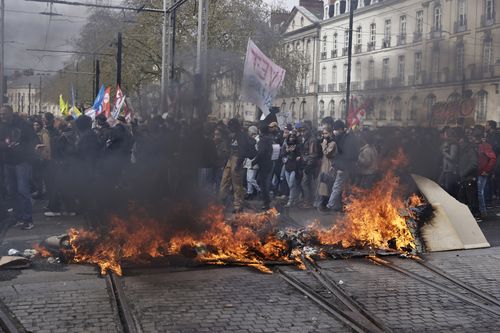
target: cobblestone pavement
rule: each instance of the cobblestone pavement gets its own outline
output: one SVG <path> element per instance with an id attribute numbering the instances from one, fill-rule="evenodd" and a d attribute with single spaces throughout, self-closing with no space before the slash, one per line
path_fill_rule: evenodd
<path id="1" fill-rule="evenodd" d="M 165 274 L 160 271 L 155 274 L 142 274 L 138 276 L 125 278 L 125 291 L 145 332 L 295 332 L 299 333 L 316 332 L 350 332 L 351 330 L 330 316 L 309 300 L 289 286 L 277 275 L 264 274 L 251 269 L 239 268 L 212 269 Z"/>
<path id="2" fill-rule="evenodd" d="M 83 266 L 72 266 L 69 270 L 53 272 L 41 271 L 25 271 L 14 280 L 0 282 L 0 297 L 28 332 L 38 333 L 57 332 L 63 333 L 112 332 L 119 332 L 119 323 L 116 310 L 113 305 L 107 291 L 105 279 L 98 278 L 94 268 Z"/>

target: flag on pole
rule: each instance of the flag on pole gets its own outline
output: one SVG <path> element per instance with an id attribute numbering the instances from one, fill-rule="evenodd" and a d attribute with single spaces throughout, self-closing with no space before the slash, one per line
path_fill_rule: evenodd
<path id="1" fill-rule="evenodd" d="M 107 87 L 105 90 L 104 96 L 102 104 L 102 113 L 107 117 L 105 118 L 109 118 L 111 114 L 110 95 L 111 91 L 111 87 Z"/>
<path id="2" fill-rule="evenodd" d="M 60 106 L 60 109 L 61 115 L 65 117 L 68 116 L 69 112 L 69 106 L 67 102 L 64 102 L 62 94 L 60 94 L 59 102 Z"/>
<path id="3" fill-rule="evenodd" d="M 117 86 L 117 87 L 113 109 L 111 116 L 115 119 L 117 119 L 124 110 L 125 106 L 125 100 L 126 96 L 124 96 L 120 86 Z"/>
<path id="4" fill-rule="evenodd" d="M 256 104 L 262 111 L 262 115 L 261 120 L 264 120 L 270 113 L 270 108 L 274 99 L 276 96 L 280 87 L 284 80 L 286 71 L 282 68 L 273 62 L 249 39 L 247 48 L 241 92 L 241 97 L 244 101 Z"/>
<path id="5" fill-rule="evenodd" d="M 105 93 L 105 89 L 104 85 L 102 85 L 98 94 L 99 95 L 97 95 L 92 108 L 88 110 L 88 113 L 90 113 L 86 115 L 92 114 L 93 113 L 95 117 L 101 113 L 102 113 L 102 106 L 104 98 Z M 91 111 L 92 109 L 93 111 L 93 112 Z"/>
<path id="6" fill-rule="evenodd" d="M 81 112 L 75 104 L 75 93 L 74 88 L 72 83 L 71 88 L 72 106 L 69 112 L 73 117 L 75 119 L 76 119 L 83 114 Z"/>

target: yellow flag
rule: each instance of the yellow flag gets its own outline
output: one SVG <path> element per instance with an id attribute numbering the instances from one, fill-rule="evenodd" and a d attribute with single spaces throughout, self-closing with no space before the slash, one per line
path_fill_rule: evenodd
<path id="1" fill-rule="evenodd" d="M 59 100 L 60 107 L 60 111 L 63 116 L 67 116 L 68 114 L 68 104 L 64 102 L 62 95 L 61 93 Z"/>

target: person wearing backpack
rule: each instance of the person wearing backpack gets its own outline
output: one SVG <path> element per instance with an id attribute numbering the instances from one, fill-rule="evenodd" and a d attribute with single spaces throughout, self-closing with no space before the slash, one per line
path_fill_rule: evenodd
<path id="1" fill-rule="evenodd" d="M 253 159 L 256 155 L 255 146 L 251 142 L 250 138 L 242 129 L 240 122 L 235 118 L 228 121 L 228 128 L 230 133 L 229 140 L 229 156 L 225 165 L 222 177 L 219 194 L 223 202 L 225 202 L 230 193 L 231 186 L 233 190 L 233 213 L 241 213 L 243 210 L 245 191 L 243 187 L 243 163 L 246 158 Z"/>

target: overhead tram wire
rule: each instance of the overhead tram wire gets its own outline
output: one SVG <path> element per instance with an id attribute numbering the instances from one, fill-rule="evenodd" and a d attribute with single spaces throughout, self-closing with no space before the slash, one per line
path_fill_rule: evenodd
<path id="1" fill-rule="evenodd" d="M 46 70 L 42 69 L 26 68 L 20 68 L 6 67 L 5 70 L 14 71 L 19 71 L 32 70 L 33 72 L 52 73 L 71 74 L 94 75 L 96 73 L 92 72 L 73 71 L 59 70 Z"/>

